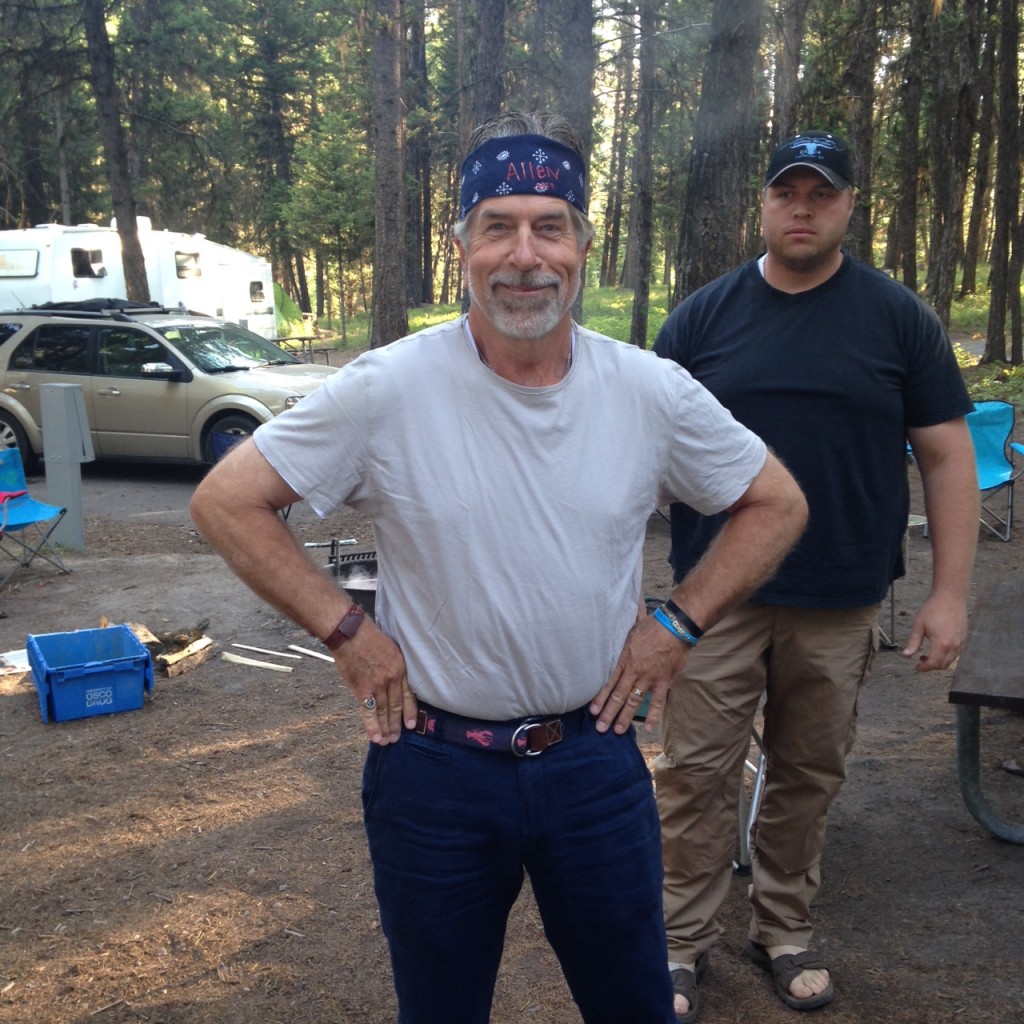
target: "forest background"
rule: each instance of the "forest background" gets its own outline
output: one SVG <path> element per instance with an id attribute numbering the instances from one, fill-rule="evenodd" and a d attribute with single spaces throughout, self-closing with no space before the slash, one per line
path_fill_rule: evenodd
<path id="1" fill-rule="evenodd" d="M 984 297 L 984 362 L 1021 364 L 1021 191 L 1020 10 L 1016 0 L 456 0 L 428 4 L 422 0 L 0 0 L 0 229 L 46 223 L 119 223 L 132 298 L 148 298 L 135 216 L 148 216 L 156 228 L 190 232 L 270 257 L 284 300 L 312 321 L 343 333 L 349 317 L 368 314 L 371 345 L 385 344 L 408 330 L 410 308 L 461 303 L 462 281 L 450 240 L 462 156 L 471 127 L 500 109 L 555 109 L 581 129 L 591 161 L 590 208 L 599 233 L 588 269 L 588 288 L 621 288 L 630 299 L 629 340 L 646 346 L 659 323 L 650 321 L 652 293 L 664 308 L 758 250 L 761 173 L 771 146 L 798 129 L 829 128 L 846 135 L 853 148 L 858 199 L 849 248 L 925 296 L 948 325 L 953 303 Z"/>

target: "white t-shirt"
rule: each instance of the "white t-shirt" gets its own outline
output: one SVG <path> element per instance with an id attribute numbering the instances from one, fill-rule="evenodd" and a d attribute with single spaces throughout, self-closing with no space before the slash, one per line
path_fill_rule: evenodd
<path id="1" fill-rule="evenodd" d="M 256 430 L 255 443 L 283 478 L 322 516 L 344 503 L 372 517 L 378 558 L 377 622 L 401 646 L 413 692 L 432 705 L 468 716 L 494 720 L 564 712 L 587 704 L 610 676 L 638 607 L 646 523 L 655 508 L 676 499 L 707 513 L 719 512 L 740 498 L 765 462 L 766 447 L 674 362 L 580 328 L 570 371 L 560 383 L 546 387 L 521 387 L 493 374 L 466 342 L 461 318 L 365 353 L 289 411 Z"/>

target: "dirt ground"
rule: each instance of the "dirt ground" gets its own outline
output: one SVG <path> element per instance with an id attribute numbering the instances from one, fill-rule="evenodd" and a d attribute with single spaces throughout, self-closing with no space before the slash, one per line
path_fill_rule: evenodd
<path id="1" fill-rule="evenodd" d="M 288 674 L 224 662 L 220 651 L 284 662 L 230 647 L 237 642 L 282 652 L 291 644 L 317 646 L 243 589 L 191 528 L 86 518 L 86 552 L 67 557 L 73 573 L 60 577 L 48 568 L 23 570 L 0 595 L 0 652 L 24 648 L 26 635 L 96 627 L 101 621 L 143 623 L 156 632 L 192 627 L 204 619 L 219 656 L 173 680 L 159 677 L 142 710 L 44 725 L 29 675 L 0 675 L 0 1021 L 21 1024 L 278 1024 L 382 1024 L 396 1020 L 385 943 L 379 928 L 358 802 L 364 742 L 353 700 L 326 662 L 301 657 Z M 824 1024 L 1009 1024 L 1024 1018 L 1024 848 L 992 839 L 966 812 L 955 779 L 954 709 L 945 701 L 951 674 L 917 675 L 897 651 L 882 651 L 864 695 L 858 745 L 849 763 L 850 777 L 832 812 L 817 912 L 818 942 L 833 969 L 838 998 L 814 1017 Z M 527 890 L 515 908 L 491 1021 L 567 1024 L 578 1020 Z M 775 1024 L 793 1019 L 743 953 L 745 881 L 737 876 L 726 912 L 727 934 L 715 950 L 702 992 L 702 1024 Z M 1008 762 L 1024 763 L 1024 718 L 1004 712 L 983 713 L 983 788 L 1011 819 L 1024 821 L 1024 779 L 1004 770 Z M 910 577 L 896 586 L 897 640 L 903 640 L 931 568 L 928 542 L 916 528 L 910 538 Z M 1010 545 L 981 536 L 976 581 L 1021 569 L 1024 520 Z M 666 589 L 667 526 L 657 514 L 650 519 L 646 587 L 656 595 Z M 345 514 L 307 532 L 313 541 L 336 535 L 373 543 L 365 521 Z"/>

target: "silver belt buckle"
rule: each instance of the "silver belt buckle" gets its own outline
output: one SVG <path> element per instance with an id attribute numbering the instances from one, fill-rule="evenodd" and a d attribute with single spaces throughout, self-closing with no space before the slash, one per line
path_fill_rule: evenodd
<path id="1" fill-rule="evenodd" d="M 521 723 L 515 730 L 511 739 L 511 749 L 514 754 L 519 757 L 529 757 L 536 756 L 543 752 L 543 748 L 539 750 L 530 750 L 528 744 L 528 733 L 534 729 L 542 727 L 545 723 L 535 720 Z M 524 747 L 521 752 L 517 747 L 517 743 L 520 738 L 521 734 L 525 739 Z"/>
<path id="2" fill-rule="evenodd" d="M 524 722 L 514 731 L 511 742 L 512 750 L 516 756 L 525 757 L 535 756 L 541 754 L 551 746 L 561 742 L 564 738 L 563 723 L 561 717 L 554 717 L 539 720 L 535 719 Z M 529 749 L 529 738 L 527 734 L 526 746 L 522 752 L 517 749 L 516 745 L 521 733 L 526 734 L 535 729 L 544 729 L 538 749 Z"/>

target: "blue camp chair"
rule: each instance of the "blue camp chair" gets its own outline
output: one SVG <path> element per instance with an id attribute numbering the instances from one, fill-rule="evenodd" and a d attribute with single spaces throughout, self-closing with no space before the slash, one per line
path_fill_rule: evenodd
<path id="1" fill-rule="evenodd" d="M 24 492 L 19 496 L 13 497 L 4 503 L 6 514 L 0 545 L 0 550 L 16 563 L 0 580 L 0 586 L 4 585 L 19 568 L 27 567 L 37 556 L 52 564 L 62 575 L 69 572 L 49 539 L 66 513 L 66 508 L 38 501 L 29 494 L 20 452 L 15 448 L 0 449 L 0 492 Z"/>
<path id="2" fill-rule="evenodd" d="M 1015 410 L 1012 404 L 1000 401 L 984 401 L 975 403 L 975 410 L 966 416 L 975 450 L 979 487 L 981 494 L 981 524 L 1003 541 L 1010 541 L 1012 525 L 1014 483 L 1024 470 L 1024 464 L 1014 465 L 1014 452 L 1024 455 L 1024 446 L 1011 440 L 1014 426 Z M 1005 491 L 1005 508 L 995 506 Z"/>
<path id="3" fill-rule="evenodd" d="M 214 431 L 210 436 L 211 448 L 215 463 L 221 460 L 234 445 L 244 440 L 250 435 L 243 433 L 231 433 Z"/>
<path id="4" fill-rule="evenodd" d="M 219 461 L 227 455 L 231 448 L 251 435 L 243 433 L 212 432 L 210 436 L 211 448 L 215 463 Z M 283 519 L 287 520 L 291 509 L 290 505 L 280 509 L 279 513 Z"/>

